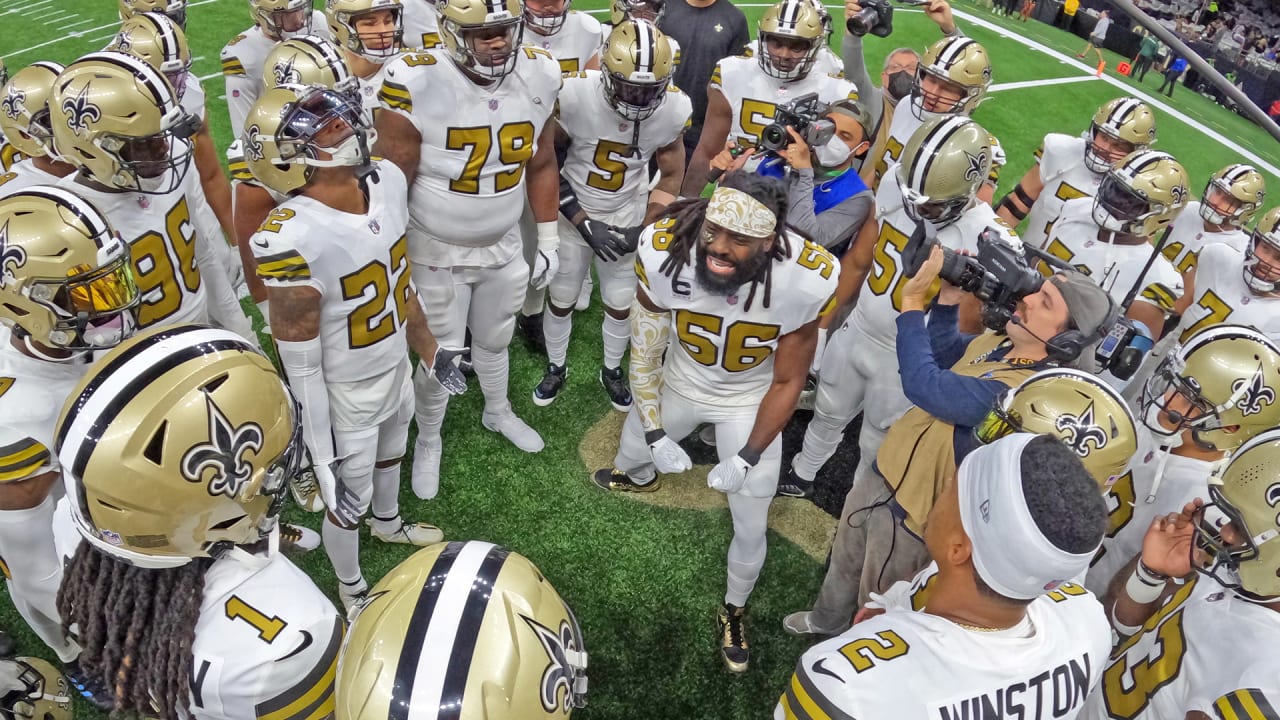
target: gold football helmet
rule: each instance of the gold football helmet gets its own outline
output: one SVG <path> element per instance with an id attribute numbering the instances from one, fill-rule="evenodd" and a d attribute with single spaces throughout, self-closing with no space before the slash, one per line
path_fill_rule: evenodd
<path id="1" fill-rule="evenodd" d="M 140 13 L 122 23 L 119 33 L 106 49 L 125 53 L 143 60 L 164 75 L 181 99 L 185 92 L 187 79 L 192 60 L 189 44 L 184 31 L 179 25 L 165 15 L 153 13 Z"/>
<path id="2" fill-rule="evenodd" d="M 1207 504 L 1196 513 L 1196 534 L 1192 552 L 1192 566 L 1198 571 L 1211 577 L 1223 586 L 1256 601 L 1273 602 L 1280 593 L 1280 516 L 1275 509 L 1280 502 L 1280 429 L 1271 429 L 1252 438 L 1231 456 L 1229 463 L 1218 469 L 1209 479 Z"/>
<path id="3" fill-rule="evenodd" d="M 610 8 L 610 24 L 616 26 L 628 19 L 648 21 L 656 26 L 665 13 L 665 0 L 612 0 Z"/>
<path id="4" fill-rule="evenodd" d="M 1124 399 L 1113 389 L 1094 375 L 1076 370 L 1062 368 L 1041 371 L 1027 378 L 1017 387 L 1003 393 L 990 414 L 974 430 L 975 438 L 984 443 L 990 443 L 1015 431 L 1054 435 L 1075 452 L 1103 490 L 1107 490 L 1123 472 L 1133 454 L 1137 451 L 1137 438 L 1134 419 Z"/>
<path id="5" fill-rule="evenodd" d="M 1244 279 L 1249 288 L 1259 294 L 1267 294 L 1275 292 L 1280 286 L 1280 264 L 1273 264 L 1266 261 L 1258 254 L 1259 246 L 1268 245 L 1268 256 L 1280 256 L 1280 206 L 1270 210 L 1260 219 L 1251 234 L 1251 239 L 1246 251 L 1246 258 L 1243 270 Z"/>
<path id="6" fill-rule="evenodd" d="M 1147 149 L 1156 139 L 1156 127 L 1154 115 L 1145 103 L 1133 97 L 1121 97 L 1107 102 L 1095 112 L 1086 141 L 1084 161 L 1087 168 L 1095 173 L 1104 173 L 1110 170 L 1113 164 L 1131 152 Z M 1113 148 L 1109 150 L 1098 145 L 1099 135 L 1108 137 Z"/>
<path id="7" fill-rule="evenodd" d="M 324 11 L 329 29 L 336 43 L 347 50 L 375 63 L 381 64 L 396 56 L 402 50 L 403 28 L 403 9 L 401 0 L 327 0 Z M 372 14 L 390 12 L 392 30 L 370 33 L 367 29 L 362 33 L 357 26 L 363 18 Z M 377 47 L 370 47 L 371 42 Z"/>
<path id="8" fill-rule="evenodd" d="M 517 59 L 517 50 L 522 38 L 522 8 L 520 0 L 439 0 L 437 6 L 440 12 L 439 28 L 442 41 L 456 64 L 465 71 L 483 80 L 502 78 L 514 70 Z M 483 43 L 484 47 L 478 47 L 477 43 Z"/>
<path id="9" fill-rule="evenodd" d="M 119 14 L 122 21 L 127 20 L 139 13 L 159 13 L 165 15 L 180 27 L 185 30 L 187 0 L 119 0 Z"/>
<path id="10" fill-rule="evenodd" d="M 990 173 L 992 161 L 989 133 L 976 122 L 961 116 L 948 116 L 925 121 L 913 134 L 904 147 L 897 170 L 897 178 L 904 197 L 904 209 L 913 220 L 930 222 L 939 227 L 949 225 L 957 220 L 973 200 L 977 192 Z"/>
<path id="11" fill-rule="evenodd" d="M 268 38 L 279 41 L 310 34 L 312 30 L 313 12 L 312 0 L 249 0 L 251 14 L 255 23 Z"/>
<path id="12" fill-rule="evenodd" d="M 192 149 L 189 138 L 199 129 L 200 120 L 184 113 L 167 79 L 147 63 L 124 53 L 105 51 L 84 56 L 67 67 L 58 77 L 49 104 L 55 145 L 62 160 L 72 164 L 95 181 L 124 190 L 150 194 L 164 194 L 179 188 L 189 167 Z"/>
<path id="13" fill-rule="evenodd" d="M 41 61 L 20 70 L 13 75 L 0 92 L 0 129 L 8 143 L 26 157 L 48 156 L 57 159 L 52 143 L 52 133 L 48 103 L 55 81 L 65 67 L 57 63 Z"/>
<path id="14" fill-rule="evenodd" d="M 444 706 L 463 720 L 531 720 L 569 717 L 574 709 L 585 705 L 587 655 L 576 616 L 536 566 L 523 556 L 488 542 L 443 542 L 420 550 L 396 567 L 369 591 L 369 599 L 353 618 L 338 666 L 335 691 L 337 720 L 387 719 L 390 710 L 409 718 L 436 717 Z M 430 611 L 431 607 L 459 607 L 460 615 Z M 461 648 L 466 648 L 465 661 L 456 664 Z M 427 654 L 439 657 L 427 669 Z"/>
<path id="15" fill-rule="evenodd" d="M 1207 184 L 1201 200 L 1200 213 L 1203 220 L 1215 225 L 1226 225 L 1237 228 L 1241 227 L 1251 221 L 1266 198 L 1265 181 L 1262 175 L 1250 165 L 1237 163 L 1223 168 L 1213 174 Z M 1229 200 L 1235 207 L 1227 212 L 1223 212 L 1212 204 L 1215 195 Z"/>
<path id="16" fill-rule="evenodd" d="M 601 51 L 601 78 L 606 99 L 618 114 L 626 120 L 637 121 L 650 117 L 663 103 L 669 86 L 674 64 L 673 52 L 666 36 L 653 25 L 645 21 L 625 20 L 612 28 Z"/>
<path id="17" fill-rule="evenodd" d="M 826 36 L 826 30 L 821 13 L 807 0 L 782 0 L 765 10 L 759 22 L 756 56 L 762 70 L 769 76 L 788 81 L 793 81 L 805 78 L 812 68 Z M 770 50 L 771 43 L 785 48 L 788 52 L 778 54 Z"/>
<path id="18" fill-rule="evenodd" d="M 266 90 L 247 114 L 241 143 L 247 164 L 254 177 L 265 186 L 279 193 L 290 194 L 304 187 L 310 179 L 313 167 L 352 166 L 368 163 L 368 147 L 372 145 L 374 135 L 358 102 L 338 92 L 317 86 L 286 85 Z M 320 160 L 319 152 L 328 153 L 329 158 Z"/>
<path id="19" fill-rule="evenodd" d="M 1148 149 L 1131 153 L 1115 164 L 1103 177 L 1093 203 L 1092 218 L 1097 225 L 1111 231 L 1145 237 L 1151 237 L 1173 222 L 1188 202 L 1188 176 L 1182 165 L 1168 153 Z"/>
<path id="20" fill-rule="evenodd" d="M 238 547 L 255 544 L 272 534 L 291 478 L 298 471 L 303 453 L 297 404 L 270 361 L 238 334 L 196 324 L 149 329 L 104 355 L 70 395 L 55 426 L 55 445 L 68 483 L 72 514 L 81 535 L 98 550 L 141 568 L 179 567 L 198 557 L 218 557 Z"/>
<path id="21" fill-rule="evenodd" d="M 351 71 L 338 47 L 324 38 L 309 35 L 290 39 L 277 44 L 268 54 L 264 62 L 262 79 L 265 87 L 270 88 L 286 85 L 318 85 L 332 89 L 360 103 L 359 80 Z"/>
<path id="22" fill-rule="evenodd" d="M 48 661 L 33 657 L 15 657 L 0 660 L 0 716 L 6 720 L 73 720 L 72 691 L 66 677 Z"/>
<path id="23" fill-rule="evenodd" d="M 1191 430 L 1194 440 L 1204 447 L 1225 452 L 1234 450 L 1254 435 L 1280 424 L 1280 351 L 1272 341 L 1255 329 L 1233 325 L 1216 325 L 1200 331 L 1163 359 L 1141 393 L 1142 422 L 1165 445 L 1178 445 L 1184 430 Z"/>
<path id="24" fill-rule="evenodd" d="M 918 64 L 912 88 L 911 109 L 917 118 L 922 120 L 943 115 L 957 114 L 968 115 L 983 101 L 991 80 L 991 67 L 988 53 L 982 45 L 969 38 L 961 36 L 949 36 L 936 41 L 926 51 Z M 941 84 L 948 94 L 956 94 L 959 98 L 951 98 L 925 87 L 927 76 Z"/>
<path id="25" fill-rule="evenodd" d="M 15 334 L 44 347 L 79 353 L 111 347 L 128 337 L 137 326 L 134 311 L 141 299 L 133 277 L 129 247 L 112 228 L 103 214 L 87 201 L 61 188 L 34 185 L 0 200 L 0 322 L 13 327 Z"/>

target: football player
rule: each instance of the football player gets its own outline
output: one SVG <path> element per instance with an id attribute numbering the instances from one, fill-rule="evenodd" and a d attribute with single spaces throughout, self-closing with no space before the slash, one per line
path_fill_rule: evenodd
<path id="1" fill-rule="evenodd" d="M 864 223 L 848 252 L 843 256 L 838 297 L 842 305 L 858 296 L 851 316 L 830 336 L 824 351 L 813 413 L 803 444 L 778 490 L 791 497 L 809 497 L 817 473 L 835 451 L 849 422 L 860 412 L 864 413 L 859 442 L 861 454 L 856 474 L 868 470 L 889 427 L 911 406 L 901 389 L 896 351 L 897 318 L 902 306 L 902 289 L 907 279 L 903 269 L 903 252 L 919 225 L 927 239 L 950 249 L 976 252 L 978 235 L 990 227 L 1012 245 L 1018 242 L 990 207 L 975 198 L 990 170 L 992 154 L 988 131 L 966 117 L 945 117 L 927 121 L 912 136 L 886 182 L 881 183 L 875 197 L 876 221 Z M 968 297 L 962 305 L 962 321 L 971 311 Z"/>
<path id="2" fill-rule="evenodd" d="M 494 720 L 564 719 L 586 704 L 588 657 L 576 616 L 539 569 L 524 556 L 484 541 L 443 543 L 418 551 L 388 573 L 371 591 L 369 601 L 356 612 L 344 646 L 336 683 L 336 720 L 384 720 L 390 716 L 412 720 L 435 720 L 446 707 L 455 717 Z"/>
<path id="3" fill-rule="evenodd" d="M 558 174 L 555 157 L 554 124 L 549 122 L 561 84 L 560 66 L 546 50 L 521 44 L 522 9 L 518 0 L 447 0 L 440 5 L 443 48 L 404 55 L 388 65 L 380 97 L 384 109 L 377 112 L 378 154 L 396 162 L 410 180 L 409 258 L 433 331 L 442 344 L 460 347 L 470 329 L 472 363 L 486 401 L 481 425 L 502 435 L 525 453 L 543 449 L 543 438 L 516 415 L 508 398 L 508 346 L 531 276 L 536 289 L 544 287 L 556 273 L 558 262 Z M 418 432 L 414 453 L 413 486 L 418 497 L 432 497 L 437 490 L 442 449 L 440 431 L 449 397 L 445 388 L 421 372 L 415 377 Z M 524 257 L 519 222 L 526 196 L 537 224 L 538 252 L 531 270 Z"/>
<path id="4" fill-rule="evenodd" d="M 1106 510 L 1095 483 L 1073 451 L 1053 437 L 1019 432 L 972 451 L 948 481 L 928 518 L 924 539 L 935 562 L 910 581 L 898 581 L 849 631 L 805 651 L 774 712 L 775 720 L 809 720 L 814 717 L 923 719 L 977 717 L 993 713 L 1028 718 L 1075 718 L 1098 683 L 1111 646 L 1111 634 L 1099 600 L 1071 579 L 1083 572 L 1106 530 Z"/>
<path id="5" fill-rule="evenodd" d="M 258 96 L 266 88 L 260 80 L 266 57 L 277 42 L 313 33 L 328 39 L 328 31 L 323 13 L 312 9 L 312 0 L 248 0 L 254 25 L 231 39 L 221 50 L 221 62 L 225 83 L 225 94 L 231 125 L 235 132 L 244 127 L 244 119 Z"/>
<path id="6" fill-rule="evenodd" d="M 1098 109 L 1086 134 L 1078 137 L 1059 133 L 1047 134 L 1035 155 L 1036 161 L 1011 192 L 1000 200 L 996 212 L 1013 228 L 1025 218 L 1029 218 L 1022 234 L 1024 241 L 1036 247 L 1041 247 L 1065 201 L 1076 198 L 1094 196 L 1102 179 L 1115 163 L 1132 152 L 1148 148 L 1156 139 L 1155 117 L 1147 105 L 1136 98 L 1126 97 L 1111 100 Z"/>
<path id="7" fill-rule="evenodd" d="M 351 72 L 340 50 L 330 42 L 317 36 L 303 36 L 281 42 L 268 53 L 262 71 L 264 87 L 273 88 L 280 84 L 319 85 L 355 96 L 360 82 Z M 274 208 L 287 198 L 257 182 L 247 165 L 241 140 L 237 139 L 228 148 L 226 155 L 234 189 L 234 206 L 237 244 L 250 293 L 264 320 L 268 320 L 270 312 L 266 289 L 256 272 L 256 264 L 249 238 L 254 234 Z M 318 500 L 313 510 L 320 510 Z M 263 331 L 269 334 L 271 329 L 267 326 Z"/>
<path id="8" fill-rule="evenodd" d="M 603 34 L 607 38 L 610 31 L 625 20 L 645 20 L 657 27 L 665 12 L 665 0 L 612 0 L 610 7 L 610 20 L 602 29 Z M 680 60 L 680 45 L 674 37 L 666 36 L 672 52 L 672 65 L 678 65 Z"/>
<path id="9" fill-rule="evenodd" d="M 64 189 L 34 185 L 0 200 L 0 322 L 7 326 L 0 349 L 0 556 L 5 564 L 10 595 L 17 610 L 40 639 L 57 655 L 69 677 L 98 706 L 109 710 L 113 705 L 102 685 L 86 677 L 76 662 L 81 646 L 64 637 L 56 597 L 63 571 L 53 536 L 54 499 L 49 496 L 61 476 L 61 467 L 53 451 L 56 414 L 87 370 L 90 353 L 113 346 L 131 334 L 136 325 L 135 309 L 141 300 L 131 272 L 129 249 L 97 207 Z"/>
<path id="10" fill-rule="evenodd" d="M 0 688 L 4 688 L 0 700 L 0 714 L 13 720 L 73 720 L 72 700 L 67 681 L 58 670 L 45 660 L 34 657 L 14 657 L 0 660 Z"/>
<path id="11" fill-rule="evenodd" d="M 1138 449 L 1126 473 L 1112 486 L 1108 534 L 1089 572 L 1085 586 L 1101 594 L 1124 565 L 1142 549 L 1143 536 L 1152 521 L 1179 510 L 1186 503 L 1205 494 L 1205 485 L 1216 464 L 1248 439 L 1280 423 L 1280 349 L 1255 329 L 1231 325 L 1216 325 L 1194 335 L 1163 360 L 1142 389 Z"/>
<path id="12" fill-rule="evenodd" d="M 1249 242 L 1249 234 L 1244 228 L 1263 206 L 1266 192 L 1264 177 L 1250 165 L 1236 162 L 1215 172 L 1207 183 L 1201 199 L 1188 201 L 1186 208 L 1170 226 L 1161 251 L 1180 273 L 1186 275 L 1195 265 L 1197 257 L 1202 249 L 1213 244 L 1225 244 L 1242 253 Z"/>
<path id="13" fill-rule="evenodd" d="M 670 85 L 672 55 L 666 36 L 648 22 L 626 20 L 614 27 L 603 50 L 603 70 L 567 78 L 559 96 L 558 142 L 569 144 L 562 172 L 559 270 L 550 283 L 551 308 L 544 325 L 550 365 L 532 395 L 535 405 L 548 406 L 562 391 L 567 375 L 567 353 L 578 290 L 590 272 L 593 251 L 605 312 L 603 329 L 604 358 L 598 377 L 615 409 L 626 412 L 632 401 L 621 364 L 630 336 L 628 319 L 636 284 L 633 254 L 640 229 L 659 218 L 678 191 L 684 168 L 683 131 L 690 119 L 691 103 L 687 95 Z M 648 192 L 648 165 L 653 157 L 661 174 L 658 186 Z"/>
<path id="14" fill-rule="evenodd" d="M 333 708 L 332 684 L 344 627 L 341 617 L 309 577 L 278 552 L 277 519 L 289 481 L 304 454 L 297 404 L 268 359 L 234 333 L 202 326 L 186 325 L 151 329 L 103 356 L 74 390 L 57 422 L 55 439 L 67 486 L 66 507 L 81 539 L 68 562 L 57 601 L 65 622 L 85 648 L 79 663 L 110 689 L 119 711 L 167 720 L 242 720 L 246 718 L 323 716 Z"/>
<path id="15" fill-rule="evenodd" d="M 363 108 L 371 114 L 378 105 L 377 92 L 381 86 L 385 64 L 401 52 L 403 31 L 403 8 L 401 0 L 327 0 L 324 13 L 331 33 L 353 75 L 357 76 Z"/>
<path id="16" fill-rule="evenodd" d="M 8 141 L 4 133 L 0 131 L 0 172 L 8 172 L 12 166 L 19 162 L 24 157 Z M 9 79 L 9 74 L 2 59 L 0 59 L 0 88 L 8 83 Z"/>
<path id="17" fill-rule="evenodd" d="M 1162 333 L 1166 315 L 1172 312 L 1183 291 L 1182 278 L 1166 258 L 1153 256 L 1152 239 L 1181 213 L 1187 202 L 1187 175 L 1181 164 L 1167 153 L 1151 150 L 1140 150 L 1126 156 L 1105 173 L 1095 197 L 1081 197 L 1066 201 L 1046 236 L 1042 249 L 1095 280 L 1119 304 L 1124 305 L 1136 283 L 1139 291 L 1125 309 L 1128 317 L 1141 322 L 1157 341 Z"/>
<path id="18" fill-rule="evenodd" d="M 1118 718 L 1137 720 L 1189 719 L 1258 720 L 1276 716 L 1280 701 L 1280 663 L 1274 650 L 1280 639 L 1280 565 L 1276 539 L 1280 534 L 1275 507 L 1277 464 L 1280 460 L 1280 431 L 1272 430 L 1253 438 L 1233 454 L 1229 463 L 1212 477 L 1202 495 L 1176 512 L 1153 519 L 1142 541 L 1141 549 L 1115 580 L 1107 598 L 1113 626 L 1125 639 L 1114 649 L 1111 663 L 1102 670 L 1102 688 L 1090 698 L 1081 717 L 1091 720 Z"/>
<path id="19" fill-rule="evenodd" d="M 22 154 L 26 161 L 14 164 L 10 170 L 0 175 L 0 196 L 7 195 L 33 185 L 49 185 L 74 172 L 75 167 L 60 158 L 53 148 L 51 118 L 48 102 L 56 79 L 65 67 L 57 63 L 40 61 L 16 72 L 0 90 L 0 130 L 13 148 Z"/>
<path id="20" fill-rule="evenodd" d="M 403 41 L 406 48 L 416 50 L 438 48 L 441 44 L 439 32 L 439 12 L 435 0 L 403 0 Z"/>
<path id="21" fill-rule="evenodd" d="M 119 0 L 119 15 L 122 22 L 140 13 L 162 13 L 185 31 L 187 0 Z"/>
<path id="22" fill-rule="evenodd" d="M 569 9 L 573 0 L 533 0 L 522 2 L 524 25 L 529 34 L 524 37 L 525 41 L 549 51 L 558 62 L 563 73 L 567 74 L 600 69 L 600 52 L 604 39 L 600 22 L 590 15 Z"/>
<path id="23" fill-rule="evenodd" d="M 813 71 L 818 52 L 826 40 L 822 16 L 808 0 L 782 0 L 765 10 L 759 24 L 758 51 L 756 58 L 730 57 L 718 62 L 708 85 L 708 103 L 706 116 L 696 150 L 690 158 L 680 194 L 686 197 L 698 197 L 707 183 L 711 160 L 722 151 L 730 140 L 743 148 L 755 146 L 763 129 L 772 121 L 777 107 L 790 99 L 817 92 L 819 101 L 827 103 L 846 98 L 857 100 L 857 90 L 847 80 Z"/>
<path id="24" fill-rule="evenodd" d="M 918 63 L 910 95 L 905 98 L 910 112 L 894 111 L 882 155 L 876 159 L 872 188 L 876 190 L 892 163 L 901 160 L 904 146 L 924 121 L 948 115 L 969 116 L 985 98 L 992 76 L 991 64 L 987 51 L 982 45 L 967 37 L 956 35 L 943 37 L 928 48 Z"/>
<path id="25" fill-rule="evenodd" d="M 239 303 L 237 288 L 243 281 L 243 265 L 224 238 L 235 238 L 230 186 L 219 162 L 218 151 L 210 132 L 205 103 L 205 93 L 198 78 L 190 72 L 192 58 L 185 33 L 172 19 L 160 13 L 140 13 L 122 23 L 121 29 L 107 49 L 125 53 L 141 59 L 163 74 L 175 90 L 181 109 L 199 122 L 197 131 L 191 136 L 193 161 L 199 182 L 191 185 L 188 194 L 198 235 L 207 241 L 207 249 L 218 259 L 227 281 L 215 274 L 208 278 L 211 314 L 220 324 L 252 340 L 256 339 Z M 230 318 L 230 324 L 222 324 L 223 318 Z"/>
<path id="26" fill-rule="evenodd" d="M 843 77 L 844 68 L 843 62 L 835 52 L 831 50 L 829 43 L 833 32 L 832 18 L 826 7 L 818 0 L 808 0 L 821 18 L 823 30 L 823 37 L 811 71 L 838 77 Z M 747 42 L 740 54 L 742 57 L 753 58 L 759 49 L 758 42 Z M 629 0 L 618 0 L 624 4 Z"/>
<path id="27" fill-rule="evenodd" d="M 356 100 L 323 87 L 287 86 L 267 90 L 250 111 L 242 140 L 250 169 L 261 184 L 291 198 L 275 209 L 251 239 L 260 275 L 271 299 L 273 333 L 280 362 L 301 403 L 306 442 L 328 513 L 323 529 L 324 543 L 340 584 L 339 594 L 347 610 L 368 591 L 358 558 L 358 522 L 372 504 L 371 535 L 384 542 L 424 545 L 441 541 L 442 533 L 432 525 L 404 522 L 399 513 L 400 464 L 407 440 L 413 398 L 409 346 L 430 366 L 429 373 L 451 392 L 465 391 L 465 379 L 449 359 L 458 353 L 439 348 L 428 328 L 410 276 L 406 239 L 408 186 L 401 171 L 391 161 L 368 159 L 368 120 Z"/>
<path id="28" fill-rule="evenodd" d="M 746 605 L 765 561 L 767 514 L 776 490 L 781 459 L 781 431 L 793 413 L 815 350 L 820 318 L 833 308 L 839 269 L 833 257 L 820 246 L 788 236 L 784 229 L 786 187 L 776 179 L 740 172 L 727 174 L 711 198 L 673 203 L 670 214 L 642 232 L 635 266 L 639 281 L 631 311 L 631 385 L 635 400 L 626 420 L 613 466 L 595 471 L 593 481 L 604 490 L 651 493 L 661 485 L 656 473 L 676 473 L 691 468 L 690 458 L 677 443 L 702 423 L 714 424 L 719 461 L 708 476 L 707 485 L 726 494 L 735 529 L 727 555 L 727 590 L 718 615 L 721 657 L 731 672 L 746 672 L 750 658 L 745 626 Z"/>

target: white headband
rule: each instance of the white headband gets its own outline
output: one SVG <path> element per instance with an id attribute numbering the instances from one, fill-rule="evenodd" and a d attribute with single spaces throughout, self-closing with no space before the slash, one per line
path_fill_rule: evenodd
<path id="1" fill-rule="evenodd" d="M 754 237 L 768 237 L 774 234 L 777 221 L 776 215 L 762 203 L 743 191 L 726 187 L 718 187 L 710 198 L 705 215 L 706 220 L 734 233 Z"/>
<path id="2" fill-rule="evenodd" d="M 975 450 L 966 457 L 959 468 L 957 477 L 960 515 L 964 530 L 971 542 L 973 562 L 980 577 L 995 592 L 1008 598 L 1026 600 L 1033 599 L 1086 572 L 1095 550 L 1081 554 L 1073 554 L 1056 547 L 1040 531 L 1027 505 L 1021 478 L 1021 455 L 1027 444 L 1038 436 L 1030 433 L 1016 433 Z"/>

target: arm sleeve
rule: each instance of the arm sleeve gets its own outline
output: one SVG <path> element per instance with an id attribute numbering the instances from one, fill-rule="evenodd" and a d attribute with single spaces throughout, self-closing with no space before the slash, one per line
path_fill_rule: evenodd
<path id="1" fill-rule="evenodd" d="M 962 357 L 969 343 L 973 340 L 974 336 L 960 333 L 958 329 L 959 305 L 935 305 L 929 315 L 928 324 L 929 341 L 936 361 L 940 367 L 950 367 Z"/>
<path id="2" fill-rule="evenodd" d="M 304 440 L 314 463 L 326 465 L 336 459 L 330 413 L 330 405 L 323 370 L 321 340 L 317 337 L 303 341 L 290 341 L 276 340 L 277 353 L 289 385 L 302 407 Z"/>
<path id="3" fill-rule="evenodd" d="M 788 191 L 789 196 L 787 224 L 801 234 L 818 244 L 828 248 L 851 237 L 863 223 L 871 209 L 871 194 L 866 192 L 852 196 L 838 205 L 819 214 L 815 214 L 814 193 L 814 175 L 812 169 L 801 169 L 793 172 Z"/>
<path id="4" fill-rule="evenodd" d="M 859 97 L 859 104 L 871 113 L 873 125 L 878 126 L 882 116 L 883 105 L 882 96 L 883 91 L 873 84 L 867 68 L 863 51 L 862 39 L 846 31 L 841 47 L 841 56 L 843 61 L 845 77 L 856 86 Z"/>
<path id="5" fill-rule="evenodd" d="M 997 380 L 961 376 L 939 366 L 934 356 L 924 321 L 924 312 L 913 311 L 901 313 L 896 320 L 898 329 L 897 350 L 902 386 L 907 399 L 934 417 L 957 426 L 973 426 L 980 422 L 988 413 L 996 396 L 1007 387 Z"/>
<path id="6" fill-rule="evenodd" d="M 671 321 L 669 313 L 652 311 L 645 307 L 637 297 L 631 307 L 631 350 L 629 371 L 631 388 L 637 405 L 637 410 L 645 432 L 662 428 L 661 418 L 660 399 L 663 382 L 663 358 L 669 343 Z"/>

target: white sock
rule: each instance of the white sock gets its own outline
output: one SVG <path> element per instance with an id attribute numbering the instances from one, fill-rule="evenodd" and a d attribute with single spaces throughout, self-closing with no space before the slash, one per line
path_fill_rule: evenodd
<path id="1" fill-rule="evenodd" d="M 506 348 L 496 352 L 477 345 L 472 345 L 472 361 L 485 401 L 484 413 L 495 417 L 512 411 L 508 397 L 509 375 L 509 354 Z"/>
<path id="2" fill-rule="evenodd" d="M 64 661 L 73 660 L 79 653 L 79 647 L 63 637 L 56 599 L 63 572 L 62 562 L 55 548 L 53 531 L 54 501 L 47 496 L 41 504 L 29 509 L 0 511 L 0 556 L 7 562 L 11 576 L 9 587 L 14 604 L 40 639 Z"/>
<path id="3" fill-rule="evenodd" d="M 629 319 L 618 319 L 606 312 L 602 323 L 603 343 L 603 366 L 610 369 L 620 367 L 623 356 L 629 344 L 631 335 Z"/>
<path id="4" fill-rule="evenodd" d="M 401 463 L 397 463 L 388 467 L 379 467 L 375 465 L 372 477 L 372 500 L 371 507 L 373 523 L 380 530 L 394 530 L 398 527 L 400 478 Z M 392 524 L 395 526 L 387 529 L 386 524 Z"/>
<path id="5" fill-rule="evenodd" d="M 549 362 L 560 367 L 566 365 L 567 351 L 572 329 L 572 312 L 562 316 L 557 315 L 554 310 L 544 313 L 543 319 L 543 329 Z"/>
<path id="6" fill-rule="evenodd" d="M 527 316 L 532 316 L 543 312 L 546 290 L 535 290 L 530 286 L 526 292 L 526 296 L 522 307 L 521 314 Z"/>
<path id="7" fill-rule="evenodd" d="M 359 582 L 362 577 L 359 559 L 359 549 L 358 530 L 339 527 L 326 517 L 322 525 L 322 537 L 325 550 L 334 568 L 335 574 L 339 581 L 348 585 L 353 585 Z"/>

